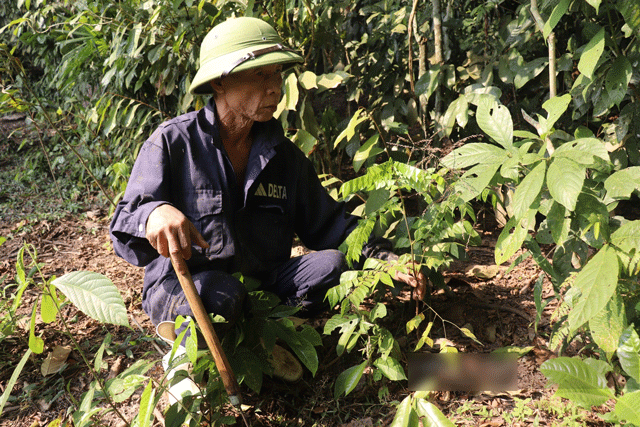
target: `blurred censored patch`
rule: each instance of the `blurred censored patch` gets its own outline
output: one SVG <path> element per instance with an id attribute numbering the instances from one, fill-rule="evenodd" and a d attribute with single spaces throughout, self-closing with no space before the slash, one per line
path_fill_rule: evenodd
<path id="1" fill-rule="evenodd" d="M 479 354 L 445 353 L 436 354 L 428 353 L 413 353 L 408 355 L 408 388 L 412 391 L 463 391 L 472 392 L 487 391 L 498 392 L 512 390 L 517 390 L 517 356 L 512 354 Z"/>

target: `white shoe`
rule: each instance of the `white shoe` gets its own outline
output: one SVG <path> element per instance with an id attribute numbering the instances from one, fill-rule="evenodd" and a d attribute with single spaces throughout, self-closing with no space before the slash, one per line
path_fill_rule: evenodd
<path id="1" fill-rule="evenodd" d="M 169 403 L 171 405 L 190 395 L 199 395 L 202 391 L 189 375 L 180 380 L 174 383 L 172 381 L 176 373 L 180 371 L 185 371 L 190 374 L 192 370 L 192 366 L 187 357 L 185 347 L 179 345 L 172 357 L 173 347 L 162 359 L 162 365 L 164 370 L 167 374 L 166 379 L 169 386 L 167 390 Z M 174 322 L 162 322 L 157 326 L 156 330 L 158 334 L 164 341 L 173 346 L 174 341 L 176 337 L 174 327 Z"/>

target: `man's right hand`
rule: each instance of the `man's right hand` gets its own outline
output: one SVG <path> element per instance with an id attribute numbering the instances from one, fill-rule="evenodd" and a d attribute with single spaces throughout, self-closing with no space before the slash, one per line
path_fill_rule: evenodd
<path id="1" fill-rule="evenodd" d="M 157 207 L 152 211 L 147 220 L 146 229 L 146 237 L 150 243 L 158 252 L 161 256 L 187 260 L 191 257 L 191 246 L 192 242 L 196 245 L 202 248 L 209 248 L 208 244 L 194 226 L 181 211 L 169 204 L 165 204 Z M 185 262 L 180 264 L 186 268 Z"/>

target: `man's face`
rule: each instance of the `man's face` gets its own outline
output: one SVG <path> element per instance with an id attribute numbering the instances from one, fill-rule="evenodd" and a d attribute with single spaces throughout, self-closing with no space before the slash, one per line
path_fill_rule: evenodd
<path id="1" fill-rule="evenodd" d="M 272 118 L 281 97 L 282 75 L 282 65 L 269 65 L 261 67 L 238 72 L 222 78 L 218 84 L 212 83 L 216 94 L 216 103 L 218 107 L 226 107 L 229 113 L 233 114 L 240 118 L 263 122 Z"/>

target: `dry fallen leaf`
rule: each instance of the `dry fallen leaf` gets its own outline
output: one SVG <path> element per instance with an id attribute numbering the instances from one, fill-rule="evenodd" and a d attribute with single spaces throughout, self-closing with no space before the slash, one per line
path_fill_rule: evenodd
<path id="1" fill-rule="evenodd" d="M 465 272 L 467 276 L 473 276 L 482 279 L 490 279 L 495 277 L 501 271 L 501 267 L 497 265 L 473 265 L 466 269 Z"/>
<path id="2" fill-rule="evenodd" d="M 47 357 L 43 363 L 41 367 L 41 371 L 44 377 L 45 376 L 61 371 L 60 370 L 65 363 L 71 351 L 71 347 L 58 345 L 54 349 Z"/>

